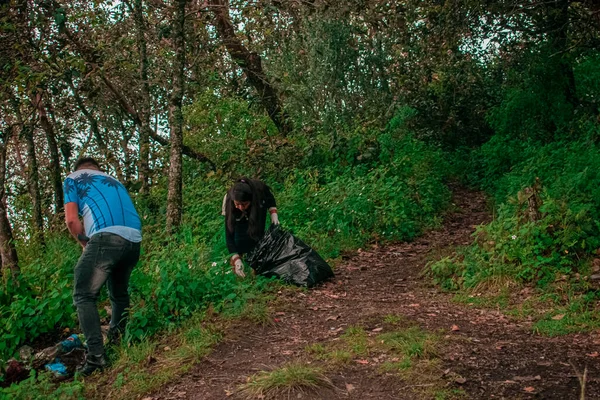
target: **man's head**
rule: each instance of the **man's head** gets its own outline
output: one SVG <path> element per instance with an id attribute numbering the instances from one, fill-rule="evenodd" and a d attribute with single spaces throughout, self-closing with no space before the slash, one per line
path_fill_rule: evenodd
<path id="1" fill-rule="evenodd" d="M 88 169 L 101 170 L 101 168 L 99 164 L 94 158 L 90 157 L 82 157 L 77 160 L 74 165 L 74 171 L 76 171 L 82 169 Z"/>

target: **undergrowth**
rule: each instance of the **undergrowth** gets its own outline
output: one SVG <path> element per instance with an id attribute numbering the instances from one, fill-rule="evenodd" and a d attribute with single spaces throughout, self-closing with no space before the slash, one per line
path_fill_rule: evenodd
<path id="1" fill-rule="evenodd" d="M 424 229 L 439 223 L 438 213 L 448 204 L 449 192 L 444 184 L 445 170 L 440 152 L 408 136 L 387 134 L 380 137 L 376 157 L 367 162 L 335 163 L 321 168 L 291 169 L 283 181 L 264 179 L 273 188 L 278 204 L 281 223 L 313 247 L 326 259 L 333 259 L 345 250 L 359 247 L 371 240 L 408 240 L 415 237 Z M 223 230 L 223 220 L 220 212 L 223 195 L 232 181 L 222 172 L 203 174 L 191 171 L 185 176 L 183 225 L 175 237 L 168 236 L 161 227 L 165 211 L 166 182 L 154 186 L 148 198 L 138 201 L 138 208 L 144 225 L 141 262 L 134 269 L 131 279 L 131 310 L 124 342 L 134 345 L 177 330 L 194 315 L 210 308 L 218 312 L 241 313 L 251 300 L 253 311 L 246 311 L 248 318 L 260 323 L 267 323 L 271 320 L 267 310 L 255 301 L 271 283 L 263 279 L 238 279 L 228 265 Z M 0 296 L 0 361 L 14 356 L 22 344 L 33 344 L 40 335 L 59 339 L 63 330 L 77 331 L 75 310 L 72 304 L 72 269 L 80 252 L 79 247 L 63 234 L 48 237 L 46 250 L 24 247 L 20 251 L 22 262 L 18 285 L 1 287 Z M 109 302 L 103 292 L 99 306 L 104 324 L 109 318 L 103 306 Z"/>
<path id="2" fill-rule="evenodd" d="M 598 326 L 597 312 L 600 306 L 597 284 L 589 276 L 599 272 L 600 230 L 600 191 L 596 183 L 600 177 L 600 151 L 590 139 L 572 142 L 556 142 L 545 145 L 521 142 L 515 145 L 494 141 L 481 148 L 486 160 L 494 160 L 494 153 L 517 151 L 514 146 L 519 148 L 519 161 L 508 171 L 497 177 L 496 164 L 484 164 L 482 176 L 479 182 L 493 194 L 497 205 L 497 211 L 493 222 L 479 227 L 474 234 L 472 244 L 458 249 L 454 255 L 443 258 L 429 265 L 433 280 L 443 288 L 472 295 L 481 292 L 494 294 L 503 288 L 532 287 L 536 296 L 555 294 L 554 309 L 563 309 L 566 316 L 560 320 L 553 320 L 542 312 L 534 316 L 540 321 L 533 327 L 536 332 L 552 335 L 591 330 Z M 518 306 L 519 300 L 513 291 L 510 302 L 503 304 L 506 311 Z"/>

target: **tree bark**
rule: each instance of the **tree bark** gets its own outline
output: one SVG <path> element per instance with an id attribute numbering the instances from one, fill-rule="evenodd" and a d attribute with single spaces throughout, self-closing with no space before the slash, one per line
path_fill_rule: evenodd
<path id="1" fill-rule="evenodd" d="M 42 128 L 45 132 L 48 144 L 50 156 L 50 178 L 54 194 L 54 211 L 56 215 L 62 212 L 64 203 L 60 165 L 60 160 L 58 147 L 56 137 L 53 126 L 50 122 L 47 115 L 46 108 L 43 98 L 43 93 L 41 89 L 38 89 L 32 102 L 37 110 L 39 115 Z"/>
<path id="2" fill-rule="evenodd" d="M 33 134 L 34 130 L 32 126 L 24 120 L 17 100 L 13 97 L 11 100 L 17 121 L 21 128 L 20 135 L 25 141 L 27 153 L 27 183 L 29 194 L 31 197 L 31 211 L 33 240 L 38 243 L 44 246 L 44 228 L 42 208 L 42 203 L 39 186 L 39 170 Z M 9 135 L 5 135 L 6 137 L 4 142 L 2 151 L 6 152 Z M 1 179 L 5 179 L 2 175 Z"/>
<path id="3" fill-rule="evenodd" d="M 131 157 L 131 152 L 129 149 L 129 143 L 135 130 L 135 126 L 131 130 L 131 132 L 127 130 L 126 126 L 123 122 L 122 118 L 119 118 L 120 128 L 121 126 L 122 137 L 120 141 L 121 149 L 123 153 L 123 161 L 124 169 L 123 173 L 124 177 L 123 180 L 128 186 L 131 182 L 130 181 L 133 175 Z"/>
<path id="4" fill-rule="evenodd" d="M 183 122 L 182 105 L 184 90 L 185 41 L 185 16 L 186 0 L 178 0 L 173 29 L 174 35 L 174 42 L 176 58 L 174 62 L 173 89 L 171 94 L 169 110 L 170 128 L 170 157 L 168 195 L 167 204 L 166 221 L 167 231 L 171 233 L 178 229 L 181 223 L 182 207 L 182 154 L 183 132 Z"/>
<path id="5" fill-rule="evenodd" d="M 5 184 L 6 176 L 6 157 L 9 140 L 12 133 L 12 127 L 8 126 L 5 131 L 0 146 L 0 257 L 2 261 L 2 269 L 8 268 L 14 281 L 20 273 L 18 259 L 18 255 L 14 243 L 12 229 L 8 216 L 6 204 Z"/>
<path id="6" fill-rule="evenodd" d="M 141 89 L 142 98 L 140 103 L 141 107 L 139 114 L 140 122 L 139 149 L 139 162 L 138 173 L 141 184 L 140 193 L 145 194 L 148 190 L 149 173 L 150 139 L 149 131 L 151 130 L 150 125 L 150 90 L 148 76 L 148 69 L 147 46 L 145 35 L 146 28 L 143 13 L 143 7 L 142 0 L 135 0 L 133 12 L 136 29 L 136 37 L 140 59 L 140 77 L 142 84 L 142 91 Z"/>
<path id="7" fill-rule="evenodd" d="M 293 127 L 289 117 L 282 107 L 277 91 L 263 71 L 260 55 L 245 48 L 240 39 L 236 36 L 234 27 L 230 19 L 228 7 L 224 0 L 210 0 L 210 4 L 213 8 L 215 16 L 215 26 L 228 52 L 232 58 L 245 73 L 249 82 L 257 91 L 263 105 L 271 119 L 281 134 L 285 136 L 292 131 Z"/>

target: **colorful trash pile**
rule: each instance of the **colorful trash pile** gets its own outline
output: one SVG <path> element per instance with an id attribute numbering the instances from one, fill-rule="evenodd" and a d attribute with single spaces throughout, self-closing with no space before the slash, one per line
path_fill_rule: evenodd
<path id="1" fill-rule="evenodd" d="M 6 364 L 3 379 L 1 383 L 2 386 L 8 386 L 14 383 L 17 383 L 28 378 L 31 370 L 45 370 L 51 372 L 55 378 L 62 379 L 69 377 L 73 371 L 62 359 L 69 358 L 77 350 L 81 351 L 80 357 L 74 357 L 78 359 L 83 356 L 84 345 L 79 335 L 73 333 L 72 335 L 53 346 L 46 348 L 34 354 L 33 348 L 29 346 L 22 346 L 19 350 L 19 359 L 10 359 Z"/>

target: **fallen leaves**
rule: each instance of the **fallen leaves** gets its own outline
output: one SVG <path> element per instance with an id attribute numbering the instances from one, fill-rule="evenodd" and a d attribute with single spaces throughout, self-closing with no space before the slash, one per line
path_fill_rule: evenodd
<path id="1" fill-rule="evenodd" d="M 451 331 L 460 331 L 460 329 L 457 325 L 453 324 L 451 327 Z"/>
<path id="2" fill-rule="evenodd" d="M 559 314 L 554 316 L 550 319 L 555 320 L 562 320 L 565 316 L 565 314 Z"/>
<path id="3" fill-rule="evenodd" d="M 516 376 L 511 379 L 514 381 L 519 381 L 523 382 L 532 381 L 541 380 L 541 376 L 539 375 L 535 375 L 537 376 Z"/>
<path id="4" fill-rule="evenodd" d="M 594 352 L 586 354 L 587 356 L 592 357 L 599 357 L 600 355 L 600 353 L 597 351 Z"/>
<path id="5" fill-rule="evenodd" d="M 528 393 L 532 393 L 535 392 L 535 388 L 531 386 L 527 387 L 526 386 L 523 390 Z"/>
<path id="6" fill-rule="evenodd" d="M 361 360 L 356 360 L 356 363 L 364 365 L 369 364 L 369 361 L 364 359 L 359 359 Z"/>
<path id="7" fill-rule="evenodd" d="M 355 386 L 351 384 L 347 383 L 346 384 L 346 390 L 349 395 L 352 391 L 356 390 L 355 389 Z"/>

